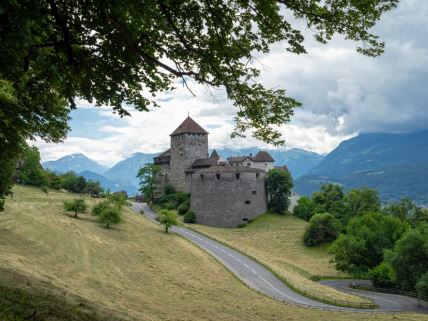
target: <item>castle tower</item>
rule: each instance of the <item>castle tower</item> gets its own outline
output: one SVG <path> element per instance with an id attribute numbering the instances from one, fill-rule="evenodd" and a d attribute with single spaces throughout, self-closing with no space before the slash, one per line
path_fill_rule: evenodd
<path id="1" fill-rule="evenodd" d="M 208 132 L 206 131 L 191 118 L 187 117 L 178 127 L 174 132 L 170 134 L 171 139 L 170 162 L 170 183 L 178 191 L 190 192 L 190 179 L 186 177 L 185 171 L 189 168 L 196 159 L 204 159 L 208 157 Z"/>

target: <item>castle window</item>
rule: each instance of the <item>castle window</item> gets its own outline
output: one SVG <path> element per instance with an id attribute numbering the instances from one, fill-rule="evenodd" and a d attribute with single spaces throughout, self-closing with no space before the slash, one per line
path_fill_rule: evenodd
<path id="1" fill-rule="evenodd" d="M 238 181 L 240 178 L 240 173 L 235 173 L 235 176 Z"/>
<path id="2" fill-rule="evenodd" d="M 257 193 L 257 191 L 252 191 L 252 195 L 256 195 Z"/>
<path id="3" fill-rule="evenodd" d="M 205 175 L 201 174 L 200 175 L 201 180 L 204 180 L 204 176 Z"/>
<path id="4" fill-rule="evenodd" d="M 251 201 L 250 200 L 246 200 L 245 203 L 247 205 L 251 204 Z"/>
<path id="5" fill-rule="evenodd" d="M 247 167 L 251 167 L 251 163 L 247 163 Z"/>
<path id="6" fill-rule="evenodd" d="M 242 221 L 247 222 L 249 221 L 248 218 L 243 218 Z"/>
<path id="7" fill-rule="evenodd" d="M 220 180 L 220 174 L 215 174 L 216 178 L 216 180 Z"/>
<path id="8" fill-rule="evenodd" d="M 259 179 L 260 174 L 258 173 L 256 173 L 256 179 Z"/>
<path id="9" fill-rule="evenodd" d="M 267 166 L 267 163 L 265 163 L 265 166 Z"/>
<path id="10" fill-rule="evenodd" d="M 168 174 L 165 174 L 165 179 L 169 178 L 168 177 Z"/>

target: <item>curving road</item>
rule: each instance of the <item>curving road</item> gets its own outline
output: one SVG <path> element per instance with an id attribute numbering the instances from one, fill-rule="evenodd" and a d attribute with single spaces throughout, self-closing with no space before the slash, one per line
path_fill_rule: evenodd
<path id="1" fill-rule="evenodd" d="M 419 309 L 415 299 L 392 294 L 377 293 L 365 291 L 356 291 L 352 293 L 372 298 L 379 308 L 372 310 L 364 310 L 352 308 L 338 307 L 310 299 L 295 292 L 291 289 L 264 267 L 252 259 L 222 244 L 184 227 L 172 227 L 169 231 L 179 234 L 205 250 L 217 259 L 241 280 L 250 287 L 261 293 L 273 298 L 290 303 L 317 308 L 358 312 L 379 311 L 386 312 L 391 311 L 415 311 L 424 313 L 428 313 L 428 304 Z M 146 203 L 132 203 L 132 209 L 139 213 L 142 209 L 148 218 L 157 223 L 155 219 L 156 215 Z M 323 283 L 345 292 L 352 291 L 349 289 L 345 289 L 345 282 L 349 284 L 349 280 L 345 281 L 327 281 Z"/>

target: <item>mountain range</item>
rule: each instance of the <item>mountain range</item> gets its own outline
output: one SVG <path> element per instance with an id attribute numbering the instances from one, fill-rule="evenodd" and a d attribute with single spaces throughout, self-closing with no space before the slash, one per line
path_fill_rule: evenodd
<path id="1" fill-rule="evenodd" d="M 139 153 L 133 154 L 128 158 L 121 161 L 110 168 L 101 165 L 82 154 L 76 154 L 65 156 L 55 161 L 50 161 L 42 163 L 43 167 L 58 173 L 63 173 L 69 171 L 73 171 L 87 179 L 99 181 L 105 189 L 109 189 L 114 192 L 124 190 L 130 195 L 136 194 L 139 185 L 136 176 L 140 167 L 147 163 L 151 163 L 153 159 L 158 153 Z M 306 173 L 313 167 L 320 163 L 323 158 L 321 155 L 301 149 L 291 149 L 287 150 L 268 150 L 275 160 L 275 165 L 287 165 L 295 179 Z M 229 149 L 225 148 L 217 150 L 221 157 L 225 159 L 231 156 L 255 154 L 260 150 L 258 148 L 236 149 Z"/>
<path id="2" fill-rule="evenodd" d="M 422 205 L 428 205 L 428 131 L 409 133 L 378 133 L 362 134 L 343 142 L 331 152 L 316 166 L 307 173 L 296 180 L 294 189 L 297 194 L 308 195 L 319 189 L 320 185 L 326 183 L 337 183 L 343 185 L 346 189 L 362 187 L 367 187 L 377 189 L 383 202 L 394 201 L 402 197 L 408 197 Z"/>

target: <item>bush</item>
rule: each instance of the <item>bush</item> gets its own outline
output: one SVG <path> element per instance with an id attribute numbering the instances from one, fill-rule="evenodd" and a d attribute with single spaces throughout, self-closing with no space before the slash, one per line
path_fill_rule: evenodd
<path id="1" fill-rule="evenodd" d="M 184 202 L 190 200 L 190 194 L 188 193 L 179 192 L 177 193 L 162 196 L 158 199 L 158 203 L 164 208 L 167 206 L 170 207 L 167 209 L 176 209 Z M 167 204 L 168 204 L 170 205 L 166 205 Z"/>
<path id="2" fill-rule="evenodd" d="M 339 225 L 334 216 L 329 213 L 325 213 L 321 214 L 316 214 L 310 219 L 310 223 L 305 232 L 304 237 L 304 241 L 305 245 L 310 246 L 316 246 L 322 243 L 327 243 L 332 241 L 336 239 L 339 231 Z"/>
<path id="3" fill-rule="evenodd" d="M 170 185 L 166 185 L 164 188 L 164 194 L 167 195 L 173 194 L 176 193 L 175 188 Z"/>
<path id="4" fill-rule="evenodd" d="M 49 190 L 47 186 L 43 186 L 40 188 L 41 190 L 42 191 L 46 194 L 50 193 L 49 192 Z"/>
<path id="5" fill-rule="evenodd" d="M 382 263 L 370 271 L 368 276 L 371 280 L 373 284 L 373 286 L 378 287 L 390 288 L 395 286 L 394 281 L 393 283 L 394 277 L 394 272 L 390 264 L 386 262 L 382 262 Z"/>
<path id="6" fill-rule="evenodd" d="M 183 202 L 178 208 L 178 213 L 179 215 L 183 215 L 187 212 L 189 211 L 190 207 L 190 200 L 187 200 Z"/>
<path id="7" fill-rule="evenodd" d="M 184 216 L 183 219 L 184 223 L 194 223 L 196 222 L 196 218 L 193 212 L 192 211 L 188 211 Z"/>

